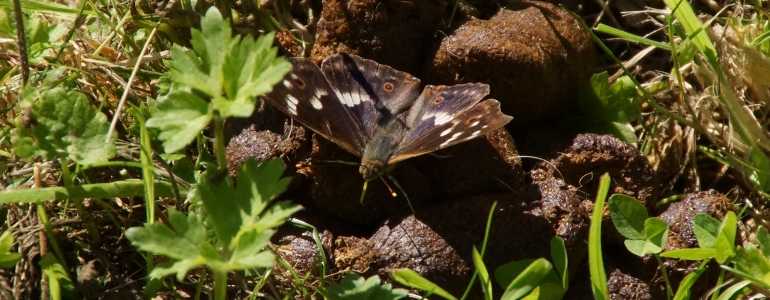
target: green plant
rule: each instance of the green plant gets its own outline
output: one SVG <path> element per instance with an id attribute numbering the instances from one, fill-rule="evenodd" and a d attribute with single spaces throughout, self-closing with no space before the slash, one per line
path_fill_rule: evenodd
<path id="1" fill-rule="evenodd" d="M 553 265 L 544 258 L 515 261 L 498 267 L 494 272 L 496 283 L 505 290 L 500 299 L 560 299 L 567 290 L 569 283 L 567 264 L 568 264 L 564 242 L 560 237 L 557 236 L 551 239 L 551 253 Z M 439 286 L 409 269 L 399 269 L 392 272 L 391 277 L 397 282 L 403 285 L 425 291 L 427 296 L 434 295 L 450 300 L 457 299 Z M 493 299 L 492 280 L 483 261 L 482 255 L 474 246 L 473 251 L 473 258 L 476 269 L 475 274 L 479 275 L 482 289 L 487 299 Z M 490 210 L 484 244 L 485 245 L 488 238 L 492 215 L 496 206 L 496 202 Z M 462 298 L 464 300 L 468 295 L 467 291 Z M 473 285 L 474 276 L 471 281 Z"/>
<path id="2" fill-rule="evenodd" d="M 592 290 L 595 298 L 601 300 L 609 300 L 609 295 L 606 274 L 604 269 L 601 242 L 601 226 L 605 200 L 609 191 L 610 181 L 609 174 L 606 173 L 601 176 L 599 187 L 594 205 L 589 231 L 588 248 L 589 271 L 591 278 Z"/>
<path id="3" fill-rule="evenodd" d="M 627 143 L 635 144 L 637 140 L 635 133 L 629 122 L 634 121 L 641 118 L 638 93 L 635 86 L 629 77 L 625 76 L 617 79 L 614 83 L 610 84 L 607 72 L 592 75 L 591 80 L 580 85 L 577 97 L 581 112 L 580 116 L 568 118 L 563 121 L 563 126 L 567 128 L 574 128 L 577 124 L 579 132 L 592 132 L 602 134 L 610 134 Z"/>
<path id="4" fill-rule="evenodd" d="M 217 160 L 221 167 L 225 165 L 222 123 L 225 117 L 249 117 L 253 111 L 257 101 L 256 96 L 269 92 L 274 84 L 280 81 L 290 68 L 290 64 L 277 56 L 277 50 L 271 46 L 274 34 L 267 34 L 255 40 L 251 37 L 233 38 L 230 26 L 216 8 L 211 8 L 201 20 L 201 30 L 192 29 L 192 49 L 186 49 L 176 45 L 172 49 L 168 75 L 173 82 L 167 93 L 159 98 L 157 110 L 147 122 L 147 127 L 160 129 L 159 137 L 166 153 L 176 152 L 191 143 L 210 122 L 214 121 Z M 198 94 L 206 95 L 212 100 L 208 102 Z"/>
<path id="5" fill-rule="evenodd" d="M 407 296 L 408 291 L 403 289 L 393 289 L 390 284 L 380 284 L 380 278 L 376 275 L 365 279 L 354 273 L 348 273 L 339 284 L 334 284 L 330 285 L 329 289 L 321 292 L 326 299 L 337 300 L 351 299 L 352 300 L 361 299 L 384 300 L 390 300 L 401 299 Z"/>
<path id="6" fill-rule="evenodd" d="M 629 196 L 620 194 L 615 194 L 610 197 L 608 206 L 611 218 L 616 229 L 627 239 L 624 243 L 627 249 L 632 253 L 640 257 L 646 255 L 651 254 L 656 258 L 667 286 L 667 295 L 670 299 L 673 295 L 672 288 L 659 253 L 665 249 L 668 237 L 668 225 L 662 219 L 653 217 L 649 218 L 646 208 L 637 200 Z"/>
<path id="7" fill-rule="evenodd" d="M 11 247 L 12 247 L 14 242 L 14 238 L 10 231 L 4 231 L 0 236 L 0 267 L 5 268 L 10 268 L 14 266 L 22 258 L 20 254 L 15 252 L 10 252 Z"/>
<path id="8" fill-rule="evenodd" d="M 202 216 L 191 213 L 187 216 L 170 209 L 168 215 L 171 228 L 159 223 L 149 224 L 143 227 L 133 227 L 126 231 L 127 238 L 141 250 L 163 255 L 169 257 L 172 261 L 152 270 L 150 276 L 156 278 L 175 273 L 179 281 L 191 268 L 205 266 L 213 271 L 215 283 L 215 299 L 224 299 L 226 283 L 227 272 L 255 268 L 269 268 L 275 264 L 275 256 L 267 247 L 274 228 L 278 227 L 292 214 L 302 208 L 285 201 L 270 204 L 287 186 L 290 178 L 280 178 L 284 168 L 279 160 L 270 160 L 259 165 L 252 158 L 239 168 L 236 186 L 227 179 L 211 179 L 208 173 L 203 173 L 197 189 L 197 194 L 206 214 Z M 207 233 L 210 228 L 213 232 L 215 240 L 210 240 Z"/>

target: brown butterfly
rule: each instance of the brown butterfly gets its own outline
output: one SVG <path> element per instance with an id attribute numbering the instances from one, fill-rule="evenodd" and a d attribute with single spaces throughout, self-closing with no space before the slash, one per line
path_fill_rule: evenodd
<path id="1" fill-rule="evenodd" d="M 427 86 L 421 91 L 420 80 L 409 74 L 358 56 L 342 53 L 331 56 L 324 60 L 320 68 L 307 58 L 288 58 L 293 68 L 275 88 L 263 98 L 278 109 L 342 148 L 362 158 L 359 171 L 367 182 L 389 171 L 387 167 L 406 159 L 439 150 L 486 134 L 508 123 L 513 118 L 502 113 L 498 101 L 491 99 L 481 101 L 489 92 L 489 85 L 479 83 L 448 86 Z"/>

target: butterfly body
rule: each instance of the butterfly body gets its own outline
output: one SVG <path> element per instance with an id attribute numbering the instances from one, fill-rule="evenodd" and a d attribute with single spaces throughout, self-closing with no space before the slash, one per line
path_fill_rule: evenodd
<path id="1" fill-rule="evenodd" d="M 394 163 L 453 145 L 488 133 L 508 123 L 512 118 L 500 112 L 500 103 L 491 99 L 480 102 L 490 91 L 486 84 L 464 84 L 452 86 L 427 86 L 420 92 L 420 81 L 411 75 L 360 57 L 343 53 L 330 56 L 318 67 L 307 58 L 289 58 L 293 70 L 263 98 L 280 110 L 322 136 L 362 159 L 359 171 L 365 180 L 371 180 L 387 172 Z"/>

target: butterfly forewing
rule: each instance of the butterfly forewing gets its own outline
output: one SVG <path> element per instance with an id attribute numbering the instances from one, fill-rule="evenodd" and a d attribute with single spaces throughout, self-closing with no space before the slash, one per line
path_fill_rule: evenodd
<path id="1" fill-rule="evenodd" d="M 283 81 L 277 84 L 270 93 L 262 97 L 279 110 L 301 123 L 310 129 L 355 155 L 361 156 L 366 142 L 363 125 L 350 109 L 340 100 L 319 68 L 311 60 L 304 58 L 289 58 L 288 60 L 292 65 L 292 70 L 285 76 Z"/>
<path id="2" fill-rule="evenodd" d="M 500 109 L 500 103 L 496 100 L 490 99 L 481 102 L 465 110 L 452 115 L 448 121 L 435 122 L 437 118 L 431 117 L 423 120 L 409 132 L 401 142 L 387 163 L 393 163 L 448 147 L 492 132 L 508 123 L 513 118 L 502 113 Z"/>
<path id="3" fill-rule="evenodd" d="M 388 122 L 403 121 L 396 119 L 398 115 L 406 112 L 414 100 L 419 94 L 420 80 L 407 73 L 396 70 L 388 66 L 379 64 L 373 61 L 346 54 L 339 54 L 330 57 L 322 63 L 321 68 L 332 88 L 337 92 L 337 96 L 359 121 L 363 125 L 367 139 L 373 136 L 375 130 L 386 127 Z"/>

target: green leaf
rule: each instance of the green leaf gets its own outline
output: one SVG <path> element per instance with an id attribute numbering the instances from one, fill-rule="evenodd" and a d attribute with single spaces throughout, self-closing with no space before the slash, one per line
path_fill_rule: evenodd
<path id="1" fill-rule="evenodd" d="M 284 223 L 290 216 L 302 209 L 302 207 L 297 205 L 293 205 L 290 201 L 280 201 L 269 207 L 264 213 L 262 217 L 257 220 L 256 225 L 259 230 L 263 230 L 269 228 L 274 228 L 278 227 Z"/>
<path id="2" fill-rule="evenodd" d="M 253 159 L 248 159 L 239 169 L 237 180 L 237 193 L 240 195 L 235 200 L 238 206 L 242 208 L 248 215 L 251 219 L 256 219 L 272 201 L 286 189 L 291 181 L 290 177 L 282 178 L 284 170 L 283 162 L 279 159 L 274 159 L 265 161 L 259 164 Z"/>
<path id="3" fill-rule="evenodd" d="M 193 93 L 182 89 L 178 89 L 170 92 L 158 105 L 158 109 L 146 123 L 147 127 L 160 129 L 159 139 L 163 141 L 164 151 L 167 153 L 173 153 L 183 148 L 193 141 L 200 132 L 208 125 L 211 120 L 212 116 L 211 110 L 208 103 Z"/>
<path id="4" fill-rule="evenodd" d="M 191 29 L 192 38 L 190 42 L 193 47 L 192 51 L 178 46 L 173 47 L 170 52 L 171 58 L 169 65 L 169 72 L 173 80 L 201 91 L 210 97 L 216 97 L 221 95 L 224 80 L 222 72 L 225 57 L 238 41 L 231 38 L 232 33 L 229 23 L 224 21 L 222 16 L 216 8 L 212 6 L 201 20 L 201 30 Z"/>
<path id="5" fill-rule="evenodd" d="M 664 2 L 680 22 L 686 31 L 689 37 L 695 46 L 707 59 L 712 66 L 716 66 L 718 63 L 718 56 L 714 46 L 707 34 L 705 29 L 695 14 L 689 2 L 682 0 L 664 0 Z"/>
<path id="6" fill-rule="evenodd" d="M 681 259 L 684 260 L 701 260 L 708 259 L 716 257 L 717 253 L 716 249 L 710 248 L 696 248 L 692 249 L 678 249 L 661 253 L 661 257 Z"/>
<path id="7" fill-rule="evenodd" d="M 743 292 L 744 288 L 746 288 L 752 282 L 748 280 L 744 280 L 736 283 L 732 285 L 728 288 L 723 291 L 717 299 L 718 300 L 740 299 L 744 299 L 749 294 Z"/>
<path id="8" fill-rule="evenodd" d="M 226 178 L 211 179 L 208 171 L 201 174 L 198 186 L 198 192 L 202 201 L 204 209 L 207 215 L 207 223 L 211 224 L 221 245 L 226 247 L 230 247 L 231 243 L 242 227 L 248 224 L 243 207 L 238 205 L 238 197 L 243 195 L 236 194 L 233 184 Z M 239 189 L 246 188 L 239 184 Z M 239 178 L 245 175 L 239 174 Z"/>
<path id="9" fill-rule="evenodd" d="M 275 263 L 275 255 L 266 249 L 269 243 L 269 240 L 275 231 L 269 230 L 262 231 L 254 229 L 252 230 L 247 230 L 243 233 L 239 235 L 240 237 L 234 249 L 233 255 L 231 256 L 230 261 L 233 265 L 232 269 L 261 268 L 271 268 Z"/>
<path id="10" fill-rule="evenodd" d="M 421 276 L 411 269 L 397 269 L 390 273 L 391 278 L 402 285 L 417 289 L 424 291 L 430 295 L 435 295 L 445 298 L 443 299 L 455 300 L 456 298 L 440 287 Z"/>
<path id="11" fill-rule="evenodd" d="M 78 299 L 73 282 L 71 280 L 68 276 L 66 271 L 52 253 L 48 253 L 40 260 L 39 264 L 43 272 L 48 278 L 49 290 L 51 299 Z"/>
<path id="12" fill-rule="evenodd" d="M 493 296 L 493 292 L 490 278 L 489 273 L 484 263 L 481 255 L 478 251 L 474 245 L 473 250 L 473 261 L 477 271 L 476 271 L 479 276 L 480 282 L 482 286 L 482 289 L 487 300 L 491 300 Z"/>
<path id="13" fill-rule="evenodd" d="M 608 192 L 611 178 L 606 172 L 602 175 L 599 188 L 594 205 L 589 232 L 589 236 L 588 245 L 589 269 L 594 297 L 599 300 L 606 300 L 610 299 L 607 284 L 606 274 L 604 270 L 601 242 L 601 227 L 603 211 L 605 202 Z"/>
<path id="14" fill-rule="evenodd" d="M 760 148 L 755 146 L 751 149 L 749 157 L 751 162 L 752 169 L 750 171 L 749 180 L 753 183 L 762 191 L 766 192 L 770 190 L 770 160 Z"/>
<path id="15" fill-rule="evenodd" d="M 168 209 L 168 218 L 174 230 L 161 223 L 148 224 L 143 227 L 131 227 L 126 232 L 126 236 L 135 246 L 141 250 L 163 255 L 178 261 L 174 263 L 174 268 L 170 270 L 161 268 L 153 270 L 153 276 L 160 276 L 176 272 L 178 280 L 182 278 L 190 268 L 205 264 L 209 260 L 218 260 L 218 254 L 212 254 L 207 240 L 205 228 L 195 215 L 186 216 L 172 209 Z"/>
<path id="16" fill-rule="evenodd" d="M 0 267 L 6 268 L 10 268 L 15 266 L 18 261 L 22 259 L 21 254 L 13 252 L 9 252 L 14 242 L 13 234 L 9 231 L 4 231 L 0 237 Z"/>
<path id="17" fill-rule="evenodd" d="M 553 269 L 551 264 L 546 259 L 540 258 L 531 263 L 514 279 L 510 283 L 506 288 L 504 293 L 501 299 L 511 300 L 512 299 L 519 299 L 529 294 L 532 290 L 541 285 L 541 284 L 549 273 L 553 273 Z"/>
<path id="18" fill-rule="evenodd" d="M 275 34 L 271 33 L 260 37 L 256 41 L 250 36 L 245 37 L 238 46 L 232 48 L 231 52 L 225 57 L 224 68 L 224 87 L 227 99 L 219 97 L 213 100 L 214 107 L 224 116 L 247 117 L 251 115 L 256 105 L 256 97 L 271 91 L 273 86 L 282 80 L 285 74 L 291 69 L 291 65 L 282 58 L 277 57 L 277 49 L 272 46 Z"/>
<path id="19" fill-rule="evenodd" d="M 770 274 L 770 258 L 762 255 L 760 251 L 752 246 L 745 248 L 737 248 L 734 260 L 736 269 L 751 275 L 755 278 L 764 279 Z M 770 285 L 770 281 L 765 281 L 764 285 Z"/>
<path id="20" fill-rule="evenodd" d="M 609 200 L 609 212 L 615 226 L 620 233 L 626 238 L 634 240 L 642 240 L 646 238 L 645 229 L 645 221 L 648 217 L 648 213 L 645 207 L 637 200 L 630 196 L 619 194 L 613 194 Z"/>
<path id="21" fill-rule="evenodd" d="M 624 244 L 629 251 L 636 255 L 640 257 L 649 254 L 661 253 L 662 249 L 660 247 L 648 241 L 644 240 L 629 240 L 624 240 Z"/>
<path id="22" fill-rule="evenodd" d="M 666 222 L 659 218 L 648 218 L 645 222 L 645 228 L 646 240 L 648 241 L 660 249 L 656 252 L 652 252 L 648 254 L 656 254 L 665 249 L 667 243 L 668 233 L 668 226 Z"/>
<path id="23" fill-rule="evenodd" d="M 339 284 L 331 284 L 328 290 L 322 294 L 328 299 L 335 300 L 349 299 L 354 300 L 362 299 L 383 300 L 401 299 L 407 296 L 408 291 L 403 289 L 393 289 L 390 284 L 382 284 L 377 275 L 365 279 L 354 273 L 348 273 Z"/>
<path id="24" fill-rule="evenodd" d="M 770 258 L 770 236 L 764 227 L 760 227 L 757 232 L 756 235 L 756 241 L 758 242 L 763 255 L 766 257 Z"/>
<path id="25" fill-rule="evenodd" d="M 554 267 L 556 271 L 561 279 L 561 286 L 564 290 L 568 289 L 569 285 L 568 263 L 568 259 L 566 247 L 563 239 L 559 236 L 555 236 L 550 240 L 551 255 Z"/>
<path id="26" fill-rule="evenodd" d="M 680 284 L 674 297 L 674 300 L 683 300 L 690 299 L 691 295 L 691 291 L 692 287 L 697 280 L 705 271 L 705 261 L 698 269 L 692 272 L 685 277 Z"/>
<path id="27" fill-rule="evenodd" d="M 37 155 L 50 159 L 61 157 L 67 157 L 81 164 L 92 164 L 104 162 L 115 156 L 114 136 L 111 142 L 105 142 L 109 126 L 106 116 L 91 106 L 86 96 L 76 91 L 67 91 L 62 88 L 55 88 L 41 93 L 38 102 L 26 101 L 35 94 L 28 94 L 20 105 L 21 111 L 28 111 L 29 115 L 22 114 L 16 120 L 17 125 L 12 134 L 12 141 L 15 153 L 23 159 L 28 160 Z"/>
<path id="28" fill-rule="evenodd" d="M 715 247 L 717 235 L 719 234 L 719 227 L 722 225 L 719 221 L 709 216 L 709 215 L 700 213 L 695 216 L 693 221 L 694 223 L 693 229 L 699 244 L 700 248 L 713 248 Z"/>
<path id="29" fill-rule="evenodd" d="M 735 241 L 737 226 L 737 219 L 735 213 L 729 210 L 719 228 L 719 233 L 716 240 L 715 248 L 717 251 L 717 255 L 715 258 L 719 264 L 723 264 L 730 258 L 735 255 Z"/>

